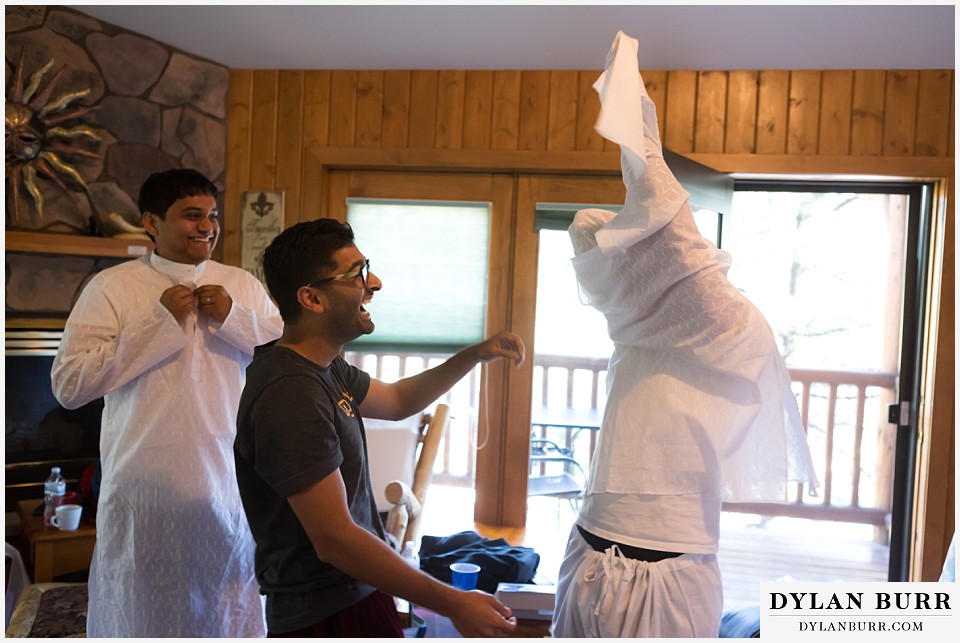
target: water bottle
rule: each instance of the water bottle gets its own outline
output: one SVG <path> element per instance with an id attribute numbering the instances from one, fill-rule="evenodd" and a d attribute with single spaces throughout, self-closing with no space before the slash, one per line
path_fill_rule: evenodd
<path id="1" fill-rule="evenodd" d="M 51 519 L 55 512 L 57 507 L 61 504 L 66 491 L 66 482 L 60 472 L 60 467 L 52 467 L 50 476 L 46 480 L 44 484 L 44 525 L 51 525 Z"/>
<path id="2" fill-rule="evenodd" d="M 401 557 L 412 567 L 417 570 L 420 570 L 420 565 L 419 556 L 415 548 L 414 541 L 407 541 L 404 546 L 401 552 Z"/>

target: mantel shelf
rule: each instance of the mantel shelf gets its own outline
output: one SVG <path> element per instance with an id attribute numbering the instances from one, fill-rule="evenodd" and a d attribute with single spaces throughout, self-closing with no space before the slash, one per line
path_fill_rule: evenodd
<path id="1" fill-rule="evenodd" d="M 105 257 L 131 258 L 145 255 L 154 247 L 151 241 L 143 239 L 129 239 L 46 233 L 8 230 L 5 234 L 6 252 L 14 252 Z"/>

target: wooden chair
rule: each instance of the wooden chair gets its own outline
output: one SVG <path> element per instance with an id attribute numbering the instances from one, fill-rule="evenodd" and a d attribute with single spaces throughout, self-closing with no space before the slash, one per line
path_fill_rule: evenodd
<path id="1" fill-rule="evenodd" d="M 406 542 L 416 539 L 422 510 L 433 475 L 433 469 L 441 440 L 449 423 L 450 409 L 446 404 L 438 404 L 432 414 L 424 414 L 421 419 L 418 438 L 418 451 L 412 486 L 403 480 L 394 480 L 387 484 L 385 494 L 392 506 L 388 513 L 385 526 L 387 533 L 395 539 L 399 551 Z"/>
<path id="2" fill-rule="evenodd" d="M 528 481 L 528 496 L 551 496 L 569 501 L 574 512 L 579 511 L 579 502 L 585 486 L 587 475 L 583 468 L 575 458 L 572 451 L 546 439 L 531 437 L 530 470 Z"/>

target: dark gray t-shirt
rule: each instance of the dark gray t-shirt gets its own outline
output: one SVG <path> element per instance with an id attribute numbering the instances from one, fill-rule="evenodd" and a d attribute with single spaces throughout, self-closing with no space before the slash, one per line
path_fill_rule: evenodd
<path id="1" fill-rule="evenodd" d="M 286 498 L 293 494 L 305 490 L 339 468 L 345 484 L 350 514 L 355 522 L 383 540 L 384 534 L 371 489 L 363 424 L 357 409 L 369 390 L 370 376 L 338 357 L 325 369 L 291 350 L 271 343 L 257 348 L 246 374 L 246 382 L 240 401 L 234 450 L 240 494 L 256 545 L 256 575 L 262 591 L 267 597 L 267 624 L 270 631 L 279 633 L 307 627 L 367 597 L 375 588 L 358 581 L 319 559 L 313 546 Z"/>

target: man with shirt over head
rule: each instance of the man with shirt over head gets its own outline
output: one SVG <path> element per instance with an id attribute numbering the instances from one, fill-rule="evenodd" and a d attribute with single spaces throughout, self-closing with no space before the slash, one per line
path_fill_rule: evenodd
<path id="1" fill-rule="evenodd" d="M 340 355 L 345 344 L 375 329 L 367 307 L 382 284 L 357 246 L 350 226 L 329 218 L 295 224 L 280 234 L 264 252 L 264 276 L 285 322 L 281 339 L 257 348 L 240 403 L 235 451 L 238 485 L 257 546 L 256 559 L 257 577 L 267 598 L 267 624 L 270 637 L 403 637 L 393 595 L 401 597 L 447 616 L 465 637 L 507 636 L 516 626 L 509 609 L 487 593 L 458 590 L 410 567 L 386 542 L 370 485 L 363 417 L 399 420 L 424 410 L 479 363 L 508 358 L 519 366 L 525 357 L 522 340 L 507 331 L 461 350 L 441 365 L 388 385 L 347 364 Z"/>
<path id="2" fill-rule="evenodd" d="M 152 174 L 141 187 L 139 203 L 145 229 L 156 245 L 152 254 L 102 271 L 84 288 L 68 319 L 51 373 L 53 392 L 62 406 L 73 409 L 103 396 L 104 405 L 100 444 L 102 479 L 97 512 L 97 541 L 89 574 L 88 637 L 255 637 L 264 635 L 263 610 L 251 562 L 254 546 L 236 488 L 232 450 L 236 415 L 246 367 L 256 346 L 280 336 L 281 320 L 261 283 L 245 271 L 210 259 L 220 234 L 216 186 L 195 170 L 175 169 Z"/>
<path id="3" fill-rule="evenodd" d="M 722 579 L 717 559 L 723 502 L 787 502 L 790 482 L 801 482 L 812 492 L 817 482 L 788 373 L 768 324 L 758 309 L 727 280 L 730 256 L 704 239 L 696 228 L 688 196 L 664 161 L 654 105 L 644 87 L 638 67 L 638 42 L 620 32 L 612 43 L 605 70 L 594 86 L 600 96 L 601 109 L 595 129 L 620 147 L 626 198 L 621 212 L 592 209 L 578 211 L 568 231 L 575 255 L 572 261 L 582 299 L 604 315 L 614 348 L 607 375 L 607 398 L 598 441 L 576 523 L 571 530 L 558 581 L 553 624 L 554 637 L 717 638 L 723 603 Z"/>

